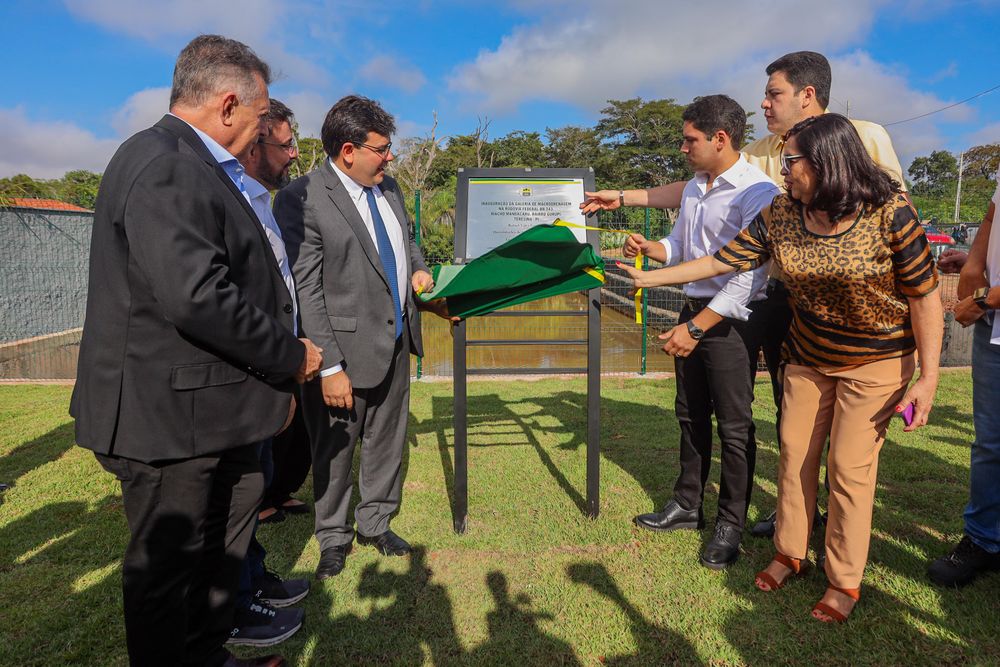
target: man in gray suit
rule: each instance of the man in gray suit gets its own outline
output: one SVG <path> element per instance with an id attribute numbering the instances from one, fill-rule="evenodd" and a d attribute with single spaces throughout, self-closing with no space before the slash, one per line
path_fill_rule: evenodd
<path id="1" fill-rule="evenodd" d="M 432 279 L 412 235 L 402 196 L 395 181 L 383 172 L 393 157 L 390 138 L 395 129 L 393 117 L 372 100 L 350 95 L 337 102 L 327 114 L 320 137 L 328 157 L 318 168 L 294 181 L 277 195 L 273 211 L 283 233 L 296 284 L 303 331 L 324 350 L 325 365 L 319 380 L 304 385 L 303 411 L 312 444 L 316 523 L 315 528 L 322 555 L 315 575 L 321 580 L 341 572 L 355 535 L 348 511 L 352 490 L 352 462 L 355 443 L 361 439 L 360 500 L 354 511 L 359 544 L 373 544 L 383 555 L 406 555 L 411 546 L 389 529 L 390 518 L 399 508 L 402 477 L 401 462 L 408 418 L 409 353 L 422 354 L 420 320 L 413 292 L 431 288 Z"/>

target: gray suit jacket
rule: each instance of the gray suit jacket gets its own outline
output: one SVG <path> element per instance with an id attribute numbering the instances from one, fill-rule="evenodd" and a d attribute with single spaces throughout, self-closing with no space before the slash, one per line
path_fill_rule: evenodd
<path id="1" fill-rule="evenodd" d="M 394 308 L 388 282 L 376 247 L 348 192 L 328 161 L 324 160 L 318 168 L 294 181 L 278 193 L 274 205 L 275 218 L 281 228 L 296 283 L 302 333 L 323 349 L 324 368 L 342 361 L 354 387 L 365 388 L 377 386 L 387 375 L 393 356 L 395 341 Z M 396 215 L 408 246 L 407 261 L 407 279 L 417 270 L 428 270 L 411 231 L 402 196 L 395 181 L 387 176 L 379 186 Z M 423 354 L 419 315 L 412 290 L 408 289 L 405 299 L 412 354 Z"/>

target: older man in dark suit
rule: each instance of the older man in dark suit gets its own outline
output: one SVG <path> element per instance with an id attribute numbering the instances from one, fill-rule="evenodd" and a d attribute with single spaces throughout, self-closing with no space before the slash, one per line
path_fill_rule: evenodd
<path id="1" fill-rule="evenodd" d="M 255 143 L 268 108 L 269 67 L 242 43 L 209 34 L 195 39 L 180 53 L 175 68 L 169 115 L 124 143 L 107 167 L 97 201 L 92 240 L 87 310 L 72 406 L 78 444 L 94 451 L 101 464 L 119 478 L 131 536 L 123 561 L 124 612 L 129 656 L 133 665 L 199 665 L 282 664 L 278 656 L 249 662 L 236 660 L 223 647 L 230 630 L 240 561 L 245 554 L 263 484 L 254 444 L 277 433 L 288 419 L 293 379 L 305 380 L 319 370 L 320 349 L 292 334 L 292 305 L 270 246 L 243 190 L 243 171 L 238 160 Z"/>
<path id="2" fill-rule="evenodd" d="M 295 277 L 303 332 L 324 349 L 325 364 L 320 380 L 305 384 L 303 392 L 303 411 L 312 442 L 317 537 L 322 551 L 315 576 L 320 580 L 339 574 L 356 535 L 348 512 L 352 489 L 352 462 L 355 443 L 361 439 L 360 500 L 354 511 L 359 543 L 374 545 L 383 555 L 405 555 L 411 546 L 389 528 L 390 519 L 399 508 L 402 477 L 401 463 L 408 417 L 409 381 L 409 353 L 422 354 L 420 320 L 413 292 L 431 287 L 432 281 L 409 225 L 402 196 L 395 181 L 385 175 L 385 167 L 394 157 L 391 146 L 394 119 L 373 100 L 350 95 L 337 102 L 329 111 L 320 134 L 328 157 L 318 168 L 294 181 L 276 196 L 274 212 L 282 231 Z"/>

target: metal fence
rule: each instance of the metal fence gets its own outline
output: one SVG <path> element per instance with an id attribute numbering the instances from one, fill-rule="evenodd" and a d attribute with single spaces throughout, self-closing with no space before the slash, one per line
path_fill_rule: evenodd
<path id="1" fill-rule="evenodd" d="M 85 308 L 92 213 L 0 208 L 0 228 L 5 240 L 0 246 L 0 307 L 4 308 L 0 329 L 0 380 L 74 379 Z M 621 257 L 622 234 L 601 233 L 601 244 L 607 267 L 607 282 L 601 292 L 602 318 L 602 372 L 610 374 L 643 374 L 672 371 L 672 359 L 663 353 L 657 335 L 675 324 L 683 301 L 677 288 L 648 289 L 641 305 L 642 325 L 635 322 L 634 302 L 626 282 L 613 262 Z M 492 349 L 484 347 L 470 349 L 469 366 L 487 368 L 584 367 L 586 359 L 585 347 L 531 345 Z M 528 338 L 585 339 L 585 318 L 496 318 L 486 317 L 473 318 L 468 325 L 470 338 Z M 423 317 L 424 358 L 412 361 L 411 372 L 415 377 L 452 375 L 452 342 L 449 323 L 434 316 Z M 641 232 L 648 238 L 661 238 L 670 232 L 671 218 L 663 211 L 650 209 L 630 209 L 600 214 L 599 225 L 613 230 Z M 944 365 L 969 365 L 971 357 L 971 331 L 957 326 L 950 314 L 946 314 L 945 346 L 941 360 Z M 526 310 L 586 309 L 584 294 L 570 294 L 518 306 Z M 943 276 L 942 296 L 947 308 L 955 303 L 956 276 Z M 425 257 L 429 265 L 451 262 L 452 257 Z M 419 202 L 415 224 L 420 229 Z"/>

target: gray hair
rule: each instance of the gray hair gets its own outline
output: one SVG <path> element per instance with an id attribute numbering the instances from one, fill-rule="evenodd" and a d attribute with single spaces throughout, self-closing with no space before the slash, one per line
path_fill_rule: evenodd
<path id="1" fill-rule="evenodd" d="M 228 90 L 235 92 L 241 102 L 247 103 L 256 98 L 259 89 L 255 74 L 260 76 L 266 85 L 271 82 L 270 67 L 246 45 L 238 41 L 217 35 L 200 35 L 192 40 L 181 52 L 176 60 L 170 99 L 170 108 L 179 103 L 197 107 L 207 102 L 212 95 Z"/>

